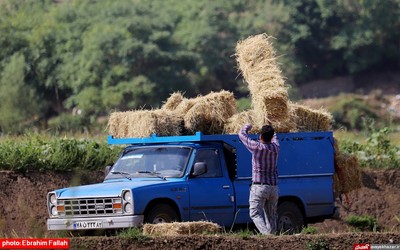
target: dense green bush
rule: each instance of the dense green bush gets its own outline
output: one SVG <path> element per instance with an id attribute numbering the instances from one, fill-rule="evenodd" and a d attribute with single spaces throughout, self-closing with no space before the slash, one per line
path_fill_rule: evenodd
<path id="1" fill-rule="evenodd" d="M 377 229 L 377 220 L 374 218 L 370 216 L 364 215 L 366 216 L 361 216 L 353 215 L 346 218 L 346 223 L 355 227 L 359 230 L 362 231 L 376 231 Z"/>
<path id="2" fill-rule="evenodd" d="M 330 108 L 335 121 L 335 128 L 345 127 L 349 129 L 354 129 L 359 130 L 363 128 L 363 119 L 367 118 L 372 119 L 377 119 L 378 117 L 372 107 L 366 104 L 362 97 L 358 97 L 354 96 L 350 98 L 346 95 L 341 95 L 342 97 L 333 105 Z"/>
<path id="3" fill-rule="evenodd" d="M 75 169 L 95 170 L 104 168 L 107 165 L 111 165 L 117 158 L 122 148 L 115 146 L 110 146 L 107 144 L 85 139 L 61 138 L 56 137 L 51 139 L 45 139 L 38 135 L 30 135 L 19 140 L 11 139 L 5 139 L 0 144 L 0 169 L 21 171 L 32 170 L 54 170 L 67 171 Z"/>
<path id="4" fill-rule="evenodd" d="M 356 154 L 362 167 L 381 168 L 400 168 L 400 148 L 397 146 L 392 144 L 388 137 L 390 130 L 389 128 L 383 128 L 378 130 L 374 128 L 374 124 L 372 122 L 368 125 L 367 130 L 368 136 L 366 142 L 362 144 L 358 142 L 345 140 L 341 141 L 340 145 L 341 149 L 347 152 Z"/>
<path id="5" fill-rule="evenodd" d="M 266 33 L 276 38 L 274 45 L 278 62 L 282 65 L 282 72 L 289 84 L 298 86 L 309 81 L 349 75 L 354 76 L 368 72 L 399 71 L 400 52 L 398 46 L 400 34 L 398 12 L 398 0 L 374 1 L 355 0 L 337 1 L 306 0 L 295 1 L 257 0 L 184 1 L 168 0 L 105 0 L 87 1 L 83 0 L 65 1 L 46 0 L 38 1 L 16 0 L 0 0 L 0 133 L 19 134 L 30 128 L 45 129 L 48 120 L 63 113 L 79 109 L 85 117 L 95 118 L 105 116 L 112 110 L 123 111 L 141 108 L 158 108 L 171 92 L 180 91 L 191 97 L 223 89 L 233 91 L 238 98 L 248 95 L 248 89 L 238 71 L 238 66 L 234 56 L 237 42 L 251 35 Z M 355 112 L 350 114 L 353 119 L 358 116 Z M 371 82 L 365 80 L 365 88 Z M 68 120 L 72 125 L 77 121 Z M 92 124 L 96 119 L 89 119 Z"/>
<path id="6" fill-rule="evenodd" d="M 307 243 L 307 250 L 326 250 L 330 249 L 329 244 L 326 240 L 322 239 L 316 239 L 318 240 L 313 240 Z"/>

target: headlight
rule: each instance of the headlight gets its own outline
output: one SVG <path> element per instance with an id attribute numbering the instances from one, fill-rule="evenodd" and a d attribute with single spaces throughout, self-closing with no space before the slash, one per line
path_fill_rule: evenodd
<path id="1" fill-rule="evenodd" d="M 128 190 L 122 190 L 122 200 L 124 214 L 125 213 L 131 214 L 134 213 L 134 208 L 132 192 L 130 189 L 126 189 Z"/>
<path id="2" fill-rule="evenodd" d="M 124 191 L 123 195 L 123 199 L 127 202 L 132 202 L 132 196 L 130 191 L 129 190 L 125 190 L 127 191 Z"/>
<path id="3" fill-rule="evenodd" d="M 53 193 L 49 195 L 49 201 L 51 204 L 56 205 L 57 199 L 56 195 Z"/>
<path id="4" fill-rule="evenodd" d="M 52 206 L 51 209 L 51 214 L 54 216 L 58 215 L 57 208 L 56 206 Z"/>
<path id="5" fill-rule="evenodd" d="M 132 213 L 133 212 L 133 208 L 132 205 L 133 204 L 127 203 L 124 205 L 124 209 L 125 213 Z"/>

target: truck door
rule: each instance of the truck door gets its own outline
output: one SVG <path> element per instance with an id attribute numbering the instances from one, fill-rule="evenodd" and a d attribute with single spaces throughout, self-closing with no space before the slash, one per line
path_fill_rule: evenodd
<path id="1" fill-rule="evenodd" d="M 190 209 L 190 220 L 195 221 L 202 220 L 214 222 L 224 226 L 229 226 L 233 223 L 234 213 L 234 191 L 232 183 L 225 168 L 224 161 L 222 161 L 219 150 L 215 149 L 199 149 L 196 153 L 194 163 L 199 162 L 205 162 L 207 167 L 207 173 L 194 177 L 189 177 Z"/>

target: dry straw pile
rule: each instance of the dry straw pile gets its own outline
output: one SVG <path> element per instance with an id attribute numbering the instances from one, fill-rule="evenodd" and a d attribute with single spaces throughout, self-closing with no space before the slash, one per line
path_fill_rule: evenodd
<path id="1" fill-rule="evenodd" d="M 236 101 L 233 94 L 228 91 L 222 91 L 218 92 L 212 92 L 205 96 L 200 96 L 190 99 L 185 98 L 180 92 L 173 93 L 164 104 L 161 109 L 171 111 L 177 116 L 182 118 L 183 120 L 186 133 L 193 134 L 198 131 L 200 131 L 205 134 L 219 134 L 223 133 L 224 126 L 229 118 L 233 115 L 237 113 Z"/>
<path id="2" fill-rule="evenodd" d="M 136 110 L 138 111 L 117 112 L 111 113 L 108 123 L 109 132 L 116 138 L 139 137 L 148 137 L 154 133 L 161 136 L 176 135 L 180 135 L 181 133 L 183 120 L 173 112 L 162 110 Z"/>
<path id="3" fill-rule="evenodd" d="M 168 223 L 148 224 L 144 224 L 143 229 L 143 234 L 151 236 L 177 236 L 183 235 L 206 234 L 216 234 L 222 232 L 222 228 L 217 224 L 210 222 L 206 222 L 200 221 L 198 222 L 178 222 Z"/>
<path id="4" fill-rule="evenodd" d="M 190 99 L 185 98 L 180 92 L 173 93 L 167 100 L 160 109 L 152 110 L 141 110 L 122 112 L 115 112 L 110 115 L 108 126 L 110 134 L 115 138 L 134 137 L 148 137 L 154 134 L 161 136 L 165 136 L 191 134 L 200 131 L 206 134 L 219 134 L 223 133 L 225 124 L 230 117 L 237 113 L 236 101 L 232 92 L 224 91 L 219 92 L 212 92 L 205 96 L 200 96 Z"/>
<path id="5" fill-rule="evenodd" d="M 294 103 L 290 103 L 290 118 L 291 122 L 295 125 L 295 128 L 291 130 L 292 132 L 297 131 L 330 131 L 333 118 L 331 114 L 325 110 L 321 108 L 322 109 L 316 110 L 312 109 L 306 106 Z"/>
<path id="6" fill-rule="evenodd" d="M 242 126 L 245 124 L 255 124 L 255 112 L 252 110 L 248 110 L 236 114 L 229 118 L 226 123 L 224 127 L 224 133 L 229 134 L 237 134 Z M 252 133 L 256 133 L 260 132 L 254 126 L 251 131 L 248 132 Z"/>
<path id="7" fill-rule="evenodd" d="M 222 92 L 213 93 L 213 92 L 201 98 L 198 97 L 196 103 L 183 115 L 185 127 L 187 129 L 192 133 L 197 131 L 201 131 L 206 134 L 219 134 L 223 133 L 224 127 L 228 119 L 232 116 L 237 113 L 236 101 L 232 93 L 227 91 L 220 91 Z"/>

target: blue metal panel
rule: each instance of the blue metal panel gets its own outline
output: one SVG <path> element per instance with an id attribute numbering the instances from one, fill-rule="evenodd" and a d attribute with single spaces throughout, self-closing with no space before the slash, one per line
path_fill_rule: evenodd
<path id="1" fill-rule="evenodd" d="M 328 174 L 324 176 L 320 175 L 311 176 L 313 175 L 285 178 L 279 178 L 279 194 L 280 198 L 289 196 L 292 197 L 296 197 L 300 199 L 305 208 L 306 217 L 309 217 L 325 215 L 330 215 L 333 213 L 334 209 L 333 182 L 333 176 Z"/>
<path id="2" fill-rule="evenodd" d="M 278 160 L 278 170 L 279 176 L 313 174 L 334 173 L 334 156 L 333 137 L 332 132 L 311 132 L 307 133 L 282 133 L 278 136 L 281 148 Z"/>
<path id="3" fill-rule="evenodd" d="M 334 155 L 333 142 L 333 137 L 332 132 L 302 132 L 300 133 L 278 133 L 278 138 L 280 143 L 281 149 L 278 161 L 278 171 L 279 175 L 296 175 L 322 173 L 334 173 L 333 159 Z M 236 149 L 237 155 L 237 178 L 247 177 L 251 177 L 251 155 L 241 142 L 237 134 L 209 135 L 205 135 L 198 131 L 195 135 L 179 136 L 156 136 L 154 133 L 151 137 L 141 138 L 114 138 L 108 135 L 108 144 L 144 144 L 167 143 L 196 142 L 204 142 L 211 141 L 227 143 Z M 250 135 L 255 140 L 258 136 L 256 135 Z"/>

